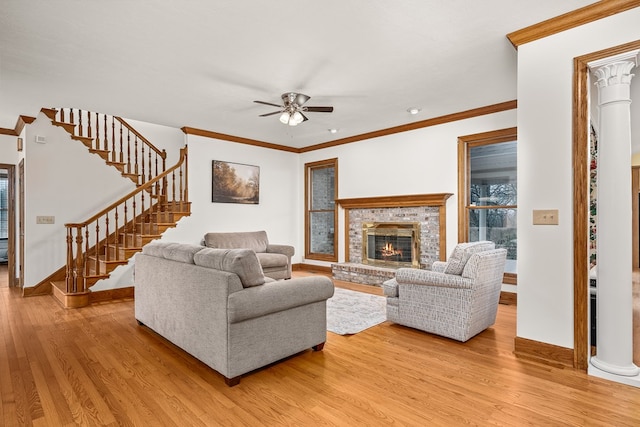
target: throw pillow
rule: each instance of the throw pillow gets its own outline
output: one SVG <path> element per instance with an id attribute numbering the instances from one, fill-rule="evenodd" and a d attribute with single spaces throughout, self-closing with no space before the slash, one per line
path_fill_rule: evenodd
<path id="1" fill-rule="evenodd" d="M 248 249 L 226 249 L 204 248 L 194 255 L 194 263 L 201 266 L 234 273 L 239 277 L 244 288 L 261 285 L 265 283 L 265 277 L 255 252 Z"/>
<path id="2" fill-rule="evenodd" d="M 456 246 L 453 251 L 447 262 L 447 265 L 444 271 L 445 274 L 449 274 L 460 275 L 462 272 L 470 256 L 465 250 L 467 243 L 461 243 Z"/>

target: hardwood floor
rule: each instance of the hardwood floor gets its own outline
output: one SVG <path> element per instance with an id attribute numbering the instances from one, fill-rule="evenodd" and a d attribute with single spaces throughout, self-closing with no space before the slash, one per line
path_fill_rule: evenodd
<path id="1" fill-rule="evenodd" d="M 464 344 L 387 322 L 350 337 L 329 333 L 323 352 L 305 352 L 244 376 L 238 387 L 226 387 L 222 376 L 144 327 L 136 325 L 132 300 L 96 304 L 82 309 L 64 310 L 49 296 L 22 298 L 18 289 L 0 287 L 0 425 L 66 426 L 71 425 L 203 426 L 258 425 L 394 425 L 411 426 L 438 425 L 553 425 L 625 426 L 640 425 L 640 389 L 592 377 L 580 372 L 518 360 L 513 354 L 517 307 L 500 305 L 496 325 Z M 380 293 L 378 288 L 365 287 L 369 291 Z"/>

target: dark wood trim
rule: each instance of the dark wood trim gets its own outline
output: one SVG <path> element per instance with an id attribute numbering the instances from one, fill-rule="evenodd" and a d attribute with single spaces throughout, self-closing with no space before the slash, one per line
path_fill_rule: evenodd
<path id="1" fill-rule="evenodd" d="M 499 303 L 505 305 L 517 305 L 517 293 L 513 292 L 502 291 L 501 290 Z"/>
<path id="2" fill-rule="evenodd" d="M 468 207 L 470 202 L 469 187 L 468 179 L 470 174 L 469 148 L 517 140 L 517 127 L 462 136 L 458 137 L 458 242 L 467 242 L 469 238 L 468 227 Z M 503 282 L 508 284 L 517 285 L 517 274 L 511 273 L 504 273 Z M 491 206 L 483 207 L 479 206 L 474 209 L 495 209 L 495 206 Z M 517 205 L 512 206 L 500 206 L 500 208 L 510 208 L 517 209 Z"/>
<path id="3" fill-rule="evenodd" d="M 298 150 L 302 153 L 332 147 L 374 138 L 423 128 L 462 120 L 499 112 L 511 110 L 517 108 L 517 100 L 512 100 L 501 103 L 441 116 L 411 123 L 384 129 L 353 136 L 305 147 Z"/>
<path id="4" fill-rule="evenodd" d="M 528 339 L 515 336 L 514 345 L 514 353 L 517 357 L 557 367 L 573 367 L 574 350 L 568 348 Z"/>
<path id="5" fill-rule="evenodd" d="M 311 183 L 309 179 L 312 169 L 334 168 L 334 201 L 338 200 L 338 185 L 339 181 L 338 172 L 338 158 L 331 158 L 305 164 L 304 173 L 304 187 L 305 229 L 305 257 L 316 261 L 337 262 L 338 258 L 338 204 L 334 204 L 333 214 L 334 224 L 334 233 L 333 240 L 334 254 L 327 254 L 311 253 L 310 224 L 310 208 L 309 204 Z"/>
<path id="6" fill-rule="evenodd" d="M 206 130 L 188 127 L 182 127 L 181 130 L 188 135 L 195 135 L 199 136 L 244 144 L 266 148 L 289 152 L 297 153 L 301 152 L 298 148 L 290 147 L 252 139 L 225 134 L 215 132 Z"/>
<path id="7" fill-rule="evenodd" d="M 134 298 L 134 293 L 135 289 L 132 285 L 128 287 L 120 288 L 98 291 L 91 291 L 89 295 L 89 302 L 90 304 L 115 300 L 128 299 Z"/>
<path id="8" fill-rule="evenodd" d="M 21 115 L 18 118 L 14 129 L 0 128 L 0 134 L 3 134 L 13 136 L 19 136 L 24 128 L 25 125 L 33 122 L 37 118 L 29 116 Z"/>
<path id="9" fill-rule="evenodd" d="M 600 1 L 584 7 L 558 16 L 507 34 L 509 40 L 516 49 L 523 44 L 550 36 L 606 17 L 632 9 L 640 6 L 639 0 L 608 0 L 606 1 Z"/>
<path id="10" fill-rule="evenodd" d="M 573 233 L 574 241 L 573 250 L 574 258 L 573 262 L 574 278 L 573 288 L 574 298 L 574 367 L 586 372 L 588 368 L 589 347 L 588 340 L 588 332 L 589 324 L 588 315 L 589 281 L 588 236 L 589 190 L 589 126 L 588 103 L 589 99 L 588 80 L 588 63 L 597 60 L 634 50 L 640 48 L 639 40 L 574 58 L 573 94 L 572 144 L 573 189 Z"/>
<path id="11" fill-rule="evenodd" d="M 445 206 L 447 199 L 453 195 L 452 193 L 436 193 L 432 194 L 403 195 L 395 196 L 381 196 L 375 197 L 353 198 L 337 199 L 336 202 L 345 209 L 360 208 L 391 207 L 435 206 Z"/>
<path id="12" fill-rule="evenodd" d="M 292 265 L 292 271 L 305 271 L 324 274 L 332 274 L 332 270 L 331 267 L 325 266 L 316 265 L 304 263 L 297 263 Z"/>

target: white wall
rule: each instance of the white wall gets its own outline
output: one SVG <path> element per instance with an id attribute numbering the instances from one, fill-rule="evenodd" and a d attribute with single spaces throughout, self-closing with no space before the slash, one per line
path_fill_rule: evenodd
<path id="1" fill-rule="evenodd" d="M 19 163 L 19 158 L 17 148 L 17 137 L 8 135 L 0 134 L 0 163 L 16 165 Z"/>
<path id="2" fill-rule="evenodd" d="M 294 245 L 296 252 L 292 262 L 299 263 L 304 250 L 301 244 L 301 236 L 303 224 L 303 210 L 297 196 L 300 192 L 301 175 L 299 171 L 299 163 L 298 154 L 192 135 L 188 135 L 189 198 L 192 203 L 192 215 L 179 221 L 179 226 L 166 232 L 163 236 L 163 240 L 199 244 L 207 231 L 247 231 L 266 230 L 270 243 Z M 260 188 L 259 205 L 211 203 L 212 168 L 212 160 L 219 160 L 252 165 L 260 167 Z"/>
<path id="3" fill-rule="evenodd" d="M 305 153 L 300 156 L 301 182 L 304 176 L 304 163 L 338 157 L 338 198 L 345 198 L 438 193 L 454 193 L 447 201 L 447 254 L 451 252 L 458 241 L 458 231 L 457 227 L 458 213 L 457 183 L 458 171 L 457 153 L 458 137 L 485 132 L 508 128 L 516 126 L 516 110 L 502 112 L 386 136 L 373 139 Z M 339 261 L 344 262 L 345 251 L 344 230 L 344 214 L 341 210 L 339 214 Z M 304 188 L 300 188 L 299 199 L 304 201 Z M 312 261 L 308 263 L 327 264 Z"/>
<path id="4" fill-rule="evenodd" d="M 573 349 L 573 233 L 571 144 L 572 140 L 572 95 L 573 58 L 579 56 L 640 39 L 640 7 L 552 36 L 520 46 L 518 52 L 518 234 L 518 293 L 517 336 Z M 559 209 L 559 226 L 532 226 L 532 209 Z"/>

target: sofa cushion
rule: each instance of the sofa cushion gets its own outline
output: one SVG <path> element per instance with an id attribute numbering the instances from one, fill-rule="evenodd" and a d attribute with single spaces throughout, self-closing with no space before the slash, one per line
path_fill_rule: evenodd
<path id="1" fill-rule="evenodd" d="M 477 242 L 473 242 L 461 243 L 456 246 L 450 257 L 444 270 L 445 274 L 461 275 L 467 262 L 474 253 L 495 249 L 495 243 L 488 241 L 479 241 Z"/>
<path id="2" fill-rule="evenodd" d="M 171 242 L 154 241 L 142 247 L 142 253 L 148 255 L 192 264 L 194 263 L 193 258 L 196 253 L 205 247 L 198 245 Z"/>
<path id="3" fill-rule="evenodd" d="M 280 267 L 287 266 L 289 258 L 285 255 L 277 253 L 256 253 L 257 256 L 262 267 L 265 268 Z"/>
<path id="4" fill-rule="evenodd" d="M 195 254 L 204 248 L 203 246 L 190 244 L 171 243 L 164 247 L 163 251 L 163 255 L 165 259 L 173 260 L 175 261 L 193 264 Z"/>
<path id="5" fill-rule="evenodd" d="M 244 288 L 265 284 L 265 278 L 259 261 L 254 251 L 247 249 L 226 249 L 204 248 L 194 255 L 194 263 L 201 266 L 234 273 L 239 277 Z"/>
<path id="6" fill-rule="evenodd" d="M 206 233 L 204 237 L 204 242 L 206 246 L 211 248 L 230 249 L 242 248 L 243 249 L 250 249 L 257 253 L 265 252 L 267 251 L 268 241 L 266 231 L 257 231 L 253 232 L 216 232 Z"/>

